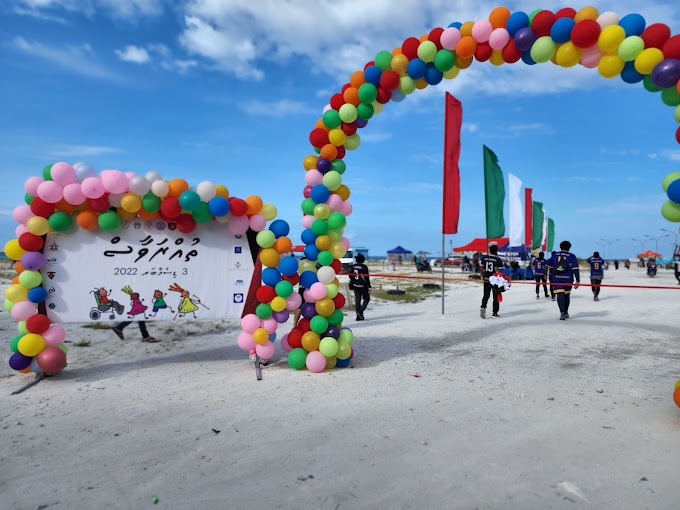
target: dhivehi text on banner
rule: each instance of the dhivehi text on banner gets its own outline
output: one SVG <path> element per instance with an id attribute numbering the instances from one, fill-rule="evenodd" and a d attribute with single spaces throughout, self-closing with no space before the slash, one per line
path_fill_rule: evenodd
<path id="1" fill-rule="evenodd" d="M 47 236 L 44 251 L 47 262 L 41 271 L 49 295 L 45 303 L 48 317 L 54 323 L 97 321 L 217 319 L 240 318 L 254 268 L 251 252 L 246 235 L 235 235 L 222 223 L 202 225 L 190 234 L 182 234 L 170 223 L 138 220 L 122 223 L 123 228 L 111 233 L 81 229 L 63 234 L 52 233 Z"/>

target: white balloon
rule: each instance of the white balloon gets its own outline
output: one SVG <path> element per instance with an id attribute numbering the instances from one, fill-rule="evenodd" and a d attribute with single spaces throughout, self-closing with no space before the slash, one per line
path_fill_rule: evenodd
<path id="1" fill-rule="evenodd" d="M 325 266 L 318 269 L 317 273 L 317 277 L 319 281 L 325 284 L 331 283 L 335 278 L 336 274 L 333 268 L 329 266 Z"/>
<path id="2" fill-rule="evenodd" d="M 162 179 L 161 175 L 158 171 L 152 170 L 146 173 L 144 177 L 151 183 L 155 181 L 160 180 Z"/>
<path id="3" fill-rule="evenodd" d="M 123 193 L 109 194 L 108 197 L 110 205 L 117 208 L 121 206 L 121 198 L 127 194 L 124 191 Z"/>
<path id="4" fill-rule="evenodd" d="M 196 188 L 196 193 L 200 196 L 201 200 L 207 202 L 216 196 L 216 185 L 209 181 L 204 181 L 199 183 Z"/>
<path id="5" fill-rule="evenodd" d="M 597 21 L 601 28 L 603 29 L 609 26 L 617 25 L 619 22 L 619 16 L 615 12 L 609 11 L 601 14 L 597 19 Z"/>
<path id="6" fill-rule="evenodd" d="M 216 220 L 220 223 L 224 224 L 228 223 L 231 218 L 232 218 L 232 214 L 231 213 L 227 213 L 226 215 L 218 217 L 216 217 Z"/>
<path id="7" fill-rule="evenodd" d="M 168 183 L 162 180 L 155 180 L 151 185 L 151 190 L 153 194 L 160 198 L 166 197 L 169 191 Z"/>
<path id="8" fill-rule="evenodd" d="M 144 177 L 137 175 L 129 179 L 129 187 L 130 191 L 140 196 L 144 196 L 148 192 L 150 188 L 150 184 L 148 180 Z"/>

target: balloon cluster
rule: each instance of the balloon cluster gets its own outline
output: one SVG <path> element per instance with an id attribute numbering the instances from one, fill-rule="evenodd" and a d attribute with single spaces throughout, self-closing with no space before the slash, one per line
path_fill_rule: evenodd
<path id="1" fill-rule="evenodd" d="M 680 222 L 680 172 L 672 172 L 666 176 L 662 182 L 662 188 L 669 198 L 662 206 L 661 211 L 664 218 L 669 221 L 674 222 Z"/>
<path id="2" fill-rule="evenodd" d="M 24 184 L 26 204 L 14 208 L 13 215 L 19 224 L 15 231 L 16 238 L 7 242 L 4 247 L 5 254 L 14 262 L 17 275 L 5 292 L 4 308 L 18 321 L 19 335 L 12 340 L 10 365 L 14 370 L 55 373 L 66 367 L 65 330 L 59 326 L 51 325 L 47 316 L 38 312 L 38 306 L 48 298 L 40 271 L 47 262 L 43 252 L 45 237 L 50 231 L 65 232 L 77 227 L 90 230 L 116 231 L 123 221 L 137 218 L 174 222 L 178 231 L 189 234 L 200 224 L 216 221 L 226 224 L 231 233 L 242 235 L 250 229 L 256 232 L 263 263 L 277 267 L 281 253 L 289 252 L 293 245 L 287 235 L 289 228 L 285 220 L 272 221 L 269 231 L 265 229 L 267 222 L 276 219 L 277 207 L 263 202 L 259 196 L 253 195 L 243 199 L 230 196 L 226 187 L 205 181 L 192 190 L 184 179 L 163 180 L 158 172 L 150 171 L 144 175 L 116 170 L 104 170 L 98 174 L 92 166 L 84 162 L 72 164 L 59 162 L 44 167 L 42 175 L 28 178 Z"/>
<path id="3" fill-rule="evenodd" d="M 674 393 L 673 396 L 675 404 L 679 407 L 680 407 L 680 380 L 678 380 L 675 385 L 674 389 Z"/>

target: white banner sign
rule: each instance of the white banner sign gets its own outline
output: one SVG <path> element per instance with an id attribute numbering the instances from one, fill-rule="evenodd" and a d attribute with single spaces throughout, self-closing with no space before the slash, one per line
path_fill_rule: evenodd
<path id="1" fill-rule="evenodd" d="M 111 233 L 78 229 L 74 233 L 48 234 L 44 251 L 47 261 L 42 271 L 48 297 L 45 303 L 49 319 L 56 323 L 110 321 L 212 319 L 240 318 L 251 279 L 254 266 L 246 235 L 234 236 L 223 223 L 200 224 L 190 235 L 181 233 L 164 221 L 137 221 L 123 222 L 121 230 Z"/>

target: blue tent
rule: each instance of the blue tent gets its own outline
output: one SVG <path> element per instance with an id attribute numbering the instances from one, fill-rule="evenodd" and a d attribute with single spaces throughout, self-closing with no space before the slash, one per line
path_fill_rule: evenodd
<path id="1" fill-rule="evenodd" d="M 404 249 L 404 248 L 399 245 L 395 248 L 386 252 L 389 254 L 411 254 L 413 253 L 409 250 Z"/>

